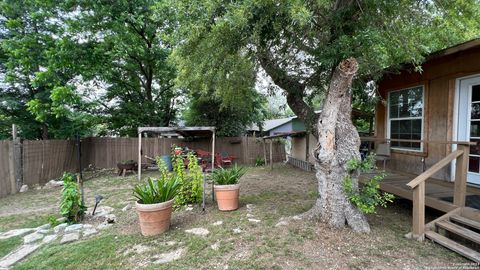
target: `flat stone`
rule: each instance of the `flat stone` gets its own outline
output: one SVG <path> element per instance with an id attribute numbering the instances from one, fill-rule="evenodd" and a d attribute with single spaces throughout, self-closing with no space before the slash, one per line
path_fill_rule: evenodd
<path id="1" fill-rule="evenodd" d="M 65 228 L 65 233 L 78 231 L 83 228 L 83 224 L 72 224 L 74 225 L 70 225 Z"/>
<path id="2" fill-rule="evenodd" d="M 255 223 L 259 223 L 262 221 L 258 219 L 249 218 L 248 221 L 251 222 Z"/>
<path id="3" fill-rule="evenodd" d="M 31 232 L 35 230 L 34 228 L 25 228 L 21 229 L 16 229 L 5 232 L 4 233 L 0 235 L 0 240 L 5 239 L 6 239 L 17 236 L 23 235 L 27 233 Z"/>
<path id="4" fill-rule="evenodd" d="M 61 224 L 60 224 L 54 227 L 53 229 L 55 233 L 58 233 L 63 231 L 68 225 L 67 223 L 63 223 Z"/>
<path id="5" fill-rule="evenodd" d="M 302 217 L 297 215 L 295 216 L 293 216 L 292 219 L 295 220 L 302 220 Z"/>
<path id="6" fill-rule="evenodd" d="M 90 229 L 95 227 L 91 224 L 83 224 L 83 229 Z"/>
<path id="7" fill-rule="evenodd" d="M 131 209 L 133 207 L 129 204 L 126 205 L 126 206 L 122 208 L 122 212 L 125 212 Z"/>
<path id="8" fill-rule="evenodd" d="M 45 235 L 48 234 L 52 233 L 54 231 L 51 229 L 40 229 L 42 230 L 38 230 L 37 233 L 40 233 Z"/>
<path id="9" fill-rule="evenodd" d="M 51 188 L 60 187 L 64 185 L 64 182 L 62 181 L 51 180 L 45 184 L 44 187 L 47 188 Z"/>
<path id="10" fill-rule="evenodd" d="M 253 214 L 247 213 L 246 216 L 248 218 L 252 218 L 255 216 Z"/>
<path id="11" fill-rule="evenodd" d="M 209 231 L 207 229 L 203 228 L 193 228 L 191 229 L 185 230 L 185 232 L 190 233 L 195 235 L 204 236 L 208 235 L 209 233 Z"/>
<path id="12" fill-rule="evenodd" d="M 54 234 L 52 235 L 48 235 L 43 238 L 42 243 L 45 243 L 46 244 L 51 242 L 55 240 L 58 236 L 59 235 Z"/>
<path id="13" fill-rule="evenodd" d="M 22 185 L 22 186 L 19 191 L 21 193 L 28 191 L 29 189 L 28 185 Z"/>
<path id="14" fill-rule="evenodd" d="M 94 234 L 96 234 L 99 232 L 94 228 L 89 228 L 83 231 L 83 237 L 87 237 Z"/>
<path id="15" fill-rule="evenodd" d="M 103 217 L 109 214 L 114 211 L 114 208 L 107 206 L 98 206 L 95 212 L 94 218 L 95 217 Z M 94 212 L 93 211 L 93 208 L 86 210 L 90 213 Z"/>
<path id="16" fill-rule="evenodd" d="M 109 223 L 105 224 L 107 223 L 103 223 L 99 225 L 98 224 L 97 229 L 102 230 L 106 229 L 114 225 L 112 224 L 107 224 Z"/>
<path id="17" fill-rule="evenodd" d="M 36 232 L 29 234 L 25 236 L 24 236 L 23 240 L 24 244 L 27 244 L 35 242 L 42 239 L 44 236 L 43 234 Z"/>
<path id="18" fill-rule="evenodd" d="M 275 226 L 276 227 L 284 226 L 288 225 L 288 222 L 284 220 L 282 220 L 278 222 Z"/>
<path id="19" fill-rule="evenodd" d="M 61 217 L 57 219 L 57 222 L 62 223 L 66 222 L 67 220 L 67 218 L 65 217 Z"/>
<path id="20" fill-rule="evenodd" d="M 33 252 L 38 249 L 41 245 L 42 244 L 27 244 L 29 245 L 24 245 L 12 252 L 7 255 L 0 260 L 0 269 L 4 268 L 5 269 L 6 269 L 26 257 Z"/>
<path id="21" fill-rule="evenodd" d="M 193 209 L 193 207 L 189 205 L 190 206 L 188 206 L 184 209 L 187 211 L 192 211 Z"/>
<path id="22" fill-rule="evenodd" d="M 214 226 L 219 226 L 223 224 L 223 221 L 219 220 L 221 221 L 217 221 L 211 224 Z"/>
<path id="23" fill-rule="evenodd" d="M 40 230 L 49 229 L 51 228 L 51 225 L 47 223 L 47 224 L 42 225 L 36 228 L 36 230 Z"/>
<path id="24" fill-rule="evenodd" d="M 233 233 L 238 234 L 244 232 L 239 228 L 234 228 L 233 231 Z"/>
<path id="25" fill-rule="evenodd" d="M 80 236 L 78 232 L 72 232 L 74 233 L 65 234 L 62 238 L 60 242 L 62 244 L 76 241 L 80 239 Z"/>
<path id="26" fill-rule="evenodd" d="M 174 261 L 175 260 L 177 260 L 181 258 L 184 252 L 184 250 L 185 249 L 181 248 L 174 251 L 166 253 L 164 253 L 154 256 L 155 260 L 155 261 L 152 262 L 155 264 L 162 264 Z"/>
<path id="27" fill-rule="evenodd" d="M 251 204 L 247 204 L 246 206 L 247 210 L 253 210 L 255 207 L 255 205 Z"/>

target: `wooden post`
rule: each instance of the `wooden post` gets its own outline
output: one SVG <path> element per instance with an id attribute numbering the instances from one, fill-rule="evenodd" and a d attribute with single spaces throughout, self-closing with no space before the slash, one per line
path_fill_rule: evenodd
<path id="1" fill-rule="evenodd" d="M 213 130 L 212 133 L 212 174 L 214 170 L 215 158 L 215 130 Z M 215 199 L 215 194 L 214 183 L 212 180 L 212 200 L 214 203 Z"/>
<path id="2" fill-rule="evenodd" d="M 273 139 L 270 139 L 270 169 L 273 169 Z"/>
<path id="3" fill-rule="evenodd" d="M 142 151 L 141 146 L 142 146 L 141 142 L 142 138 L 142 134 L 140 131 L 138 134 L 138 166 L 138 179 L 140 182 L 141 178 L 141 167 L 142 155 Z"/>
<path id="4" fill-rule="evenodd" d="M 215 136 L 216 138 L 215 134 L 215 130 L 213 131 L 212 132 L 212 173 L 214 169 L 215 159 Z"/>
<path id="5" fill-rule="evenodd" d="M 413 193 L 413 223 L 412 238 L 423 242 L 424 237 L 425 225 L 425 183 L 423 180 L 419 185 L 414 188 Z"/>
<path id="6" fill-rule="evenodd" d="M 266 141 L 267 140 L 263 139 L 263 143 L 264 157 L 264 161 L 265 161 L 264 165 L 266 168 L 267 164 L 267 160 L 266 147 Z"/>
<path id="7" fill-rule="evenodd" d="M 458 145 L 457 150 L 463 151 L 463 154 L 457 157 L 456 162 L 455 176 L 454 189 L 454 205 L 461 207 L 465 207 L 467 177 L 467 173 L 469 156 L 469 145 Z"/>
<path id="8" fill-rule="evenodd" d="M 11 181 L 11 194 L 15 193 L 20 190 L 20 189 L 23 184 L 23 162 L 22 158 L 23 154 L 23 148 L 21 140 L 18 136 L 17 126 L 14 123 L 12 126 L 12 148 L 10 151 L 10 167 L 11 171 L 10 175 Z"/>
<path id="9" fill-rule="evenodd" d="M 306 133 L 306 146 L 305 161 L 308 162 L 309 160 L 309 133 Z"/>

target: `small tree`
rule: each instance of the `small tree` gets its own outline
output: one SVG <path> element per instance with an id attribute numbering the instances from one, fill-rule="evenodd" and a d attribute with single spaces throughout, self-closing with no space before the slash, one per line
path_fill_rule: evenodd
<path id="1" fill-rule="evenodd" d="M 64 184 L 62 191 L 62 196 L 60 204 L 60 211 L 62 215 L 67 218 L 68 222 L 73 223 L 78 222 L 82 220 L 85 213 L 86 207 L 82 202 L 80 190 L 78 185 L 75 180 L 75 175 L 70 173 L 65 172 L 62 177 Z"/>

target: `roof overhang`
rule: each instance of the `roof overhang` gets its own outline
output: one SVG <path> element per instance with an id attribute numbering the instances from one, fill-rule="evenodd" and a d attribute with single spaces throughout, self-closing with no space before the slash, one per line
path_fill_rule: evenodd
<path id="1" fill-rule="evenodd" d="M 262 139 L 272 139 L 277 138 L 294 137 L 299 137 L 304 136 L 308 133 L 305 131 L 298 131 L 294 132 L 289 132 L 281 133 L 273 135 L 267 136 L 262 137 Z"/>

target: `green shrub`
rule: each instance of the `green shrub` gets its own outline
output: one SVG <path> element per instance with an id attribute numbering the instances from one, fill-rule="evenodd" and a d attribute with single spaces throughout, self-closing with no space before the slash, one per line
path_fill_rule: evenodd
<path id="1" fill-rule="evenodd" d="M 174 199 L 178 193 L 181 185 L 176 176 L 171 175 L 171 176 L 164 178 L 158 179 L 154 179 L 149 177 L 146 184 L 140 184 L 135 186 L 133 190 L 134 196 L 138 201 L 139 203 L 146 204 L 152 204 L 165 202 Z"/>
<path id="2" fill-rule="evenodd" d="M 346 168 L 350 175 L 345 177 L 343 183 L 343 188 L 351 203 L 355 205 L 359 210 L 366 214 L 375 213 L 378 206 L 386 207 L 388 202 L 392 202 L 394 198 L 393 194 L 381 192 L 379 182 L 385 177 L 385 173 L 379 174 L 374 176 L 360 188 L 355 187 L 352 175 L 357 175 L 361 172 L 370 171 L 376 169 L 374 156 L 370 155 L 363 161 L 357 159 L 353 159 L 348 162 Z"/>
<path id="3" fill-rule="evenodd" d="M 62 191 L 62 196 L 60 205 L 60 209 L 62 216 L 66 217 L 69 223 L 73 223 L 78 222 L 82 219 L 85 213 L 86 207 L 82 204 L 81 196 L 78 185 L 75 180 L 75 175 L 68 173 L 64 173 L 62 177 L 64 184 Z"/>
<path id="4" fill-rule="evenodd" d="M 240 178 L 246 173 L 246 169 L 243 167 L 237 167 L 236 165 L 233 167 L 228 169 L 220 168 L 213 171 L 212 175 L 213 181 L 214 181 L 216 185 L 230 185 L 237 184 Z"/>
<path id="5" fill-rule="evenodd" d="M 257 167 L 266 165 L 265 164 L 265 159 L 261 157 L 257 157 L 255 161 L 255 166 Z"/>
<path id="6" fill-rule="evenodd" d="M 159 169 L 162 178 L 168 177 L 172 175 L 176 177 L 180 183 L 179 192 L 175 199 L 175 207 L 177 207 L 188 204 L 192 204 L 200 202 L 202 198 L 202 188 L 203 176 L 202 169 L 198 163 L 197 156 L 193 152 L 189 152 L 186 156 L 188 163 L 188 167 L 186 170 L 184 161 L 185 157 L 181 154 L 177 155 L 172 151 L 173 172 L 169 173 L 165 162 L 158 157 L 156 158 Z M 175 145 L 171 148 L 174 149 Z"/>

